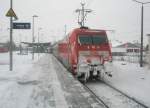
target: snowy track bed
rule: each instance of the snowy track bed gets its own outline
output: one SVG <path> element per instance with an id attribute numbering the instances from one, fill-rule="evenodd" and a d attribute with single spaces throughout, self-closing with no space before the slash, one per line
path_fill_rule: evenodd
<path id="1" fill-rule="evenodd" d="M 147 108 L 136 101 L 123 94 L 117 90 L 106 84 L 102 82 L 98 81 L 91 81 L 93 82 L 89 82 L 84 86 L 90 89 L 97 97 L 98 98 L 102 101 L 104 101 L 102 102 L 107 105 L 104 105 L 108 108 Z"/>

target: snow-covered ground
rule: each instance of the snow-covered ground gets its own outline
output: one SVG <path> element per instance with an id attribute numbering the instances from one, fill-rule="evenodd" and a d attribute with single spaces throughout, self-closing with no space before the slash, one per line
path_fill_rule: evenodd
<path id="1" fill-rule="evenodd" d="M 55 92 L 60 92 L 61 94 L 60 84 L 61 83 L 57 82 L 58 86 L 53 88 L 59 88 L 55 91 L 49 91 L 48 89 L 53 86 L 49 85 L 45 82 L 49 81 L 50 83 L 49 79 L 53 79 L 53 81 L 51 81 L 51 84 L 56 84 L 56 76 L 57 75 L 48 73 L 48 64 L 44 65 L 45 60 L 47 62 L 49 58 L 44 57 L 44 55 L 40 55 L 40 58 L 38 62 L 38 57 L 36 56 L 34 61 L 33 62 L 32 57 L 29 53 L 29 55 L 18 55 L 17 52 L 14 52 L 14 66 L 13 71 L 9 71 L 9 54 L 7 53 L 0 53 L 0 108 L 45 108 L 49 107 L 49 105 L 53 108 L 54 106 L 52 102 L 58 98 L 60 98 L 63 103 L 63 105 L 66 105 L 64 98 L 56 93 L 55 95 Z M 107 70 L 113 70 L 113 76 L 109 77 L 106 75 L 103 77 L 105 81 L 106 82 L 112 85 L 125 93 L 143 103 L 149 107 L 150 107 L 150 85 L 149 87 L 150 81 L 150 69 L 147 67 L 140 68 L 138 64 L 119 61 L 113 61 L 113 63 L 111 64 L 107 64 Z M 46 102 L 41 104 L 40 103 L 41 101 Z M 53 65 L 49 61 L 49 65 Z M 46 71 L 44 72 L 46 73 L 42 73 L 42 70 Z M 57 107 L 59 108 L 59 104 L 58 102 Z M 46 92 L 41 92 L 44 90 Z M 56 99 L 53 97 L 57 97 Z M 42 94 L 45 93 L 47 94 Z"/>
<path id="2" fill-rule="evenodd" d="M 27 55 L 18 55 L 15 51 L 13 59 L 14 63 L 14 67 L 13 71 L 7 71 L 9 70 L 8 61 L 8 57 L 9 57 L 8 53 L 4 53 L 0 54 L 0 62 L 4 65 L 0 65 L 0 108 L 68 108 L 65 98 L 62 94 L 64 94 L 61 88 L 61 85 L 54 70 L 54 64 L 52 64 L 52 59 L 50 55 L 40 54 L 40 56 L 38 60 L 38 55 L 35 55 L 35 59 L 33 60 L 32 61 L 32 56 L 31 54 Z M 7 64 L 3 64 L 4 61 Z"/>
<path id="3" fill-rule="evenodd" d="M 34 62 L 33 60 L 32 62 L 32 56 L 30 55 L 18 55 L 17 52 L 14 52 L 13 63 L 13 71 L 9 71 L 9 53 L 0 53 L 0 108 L 27 108 L 28 104 L 30 100 L 30 97 L 33 91 L 34 85 L 37 82 L 35 82 L 38 77 L 39 72 L 33 71 L 33 73 L 28 73 L 32 71 L 29 71 L 37 60 L 38 60 L 36 55 Z M 26 83 L 31 83 L 24 86 L 22 85 Z"/>
<path id="4" fill-rule="evenodd" d="M 106 76 L 108 75 L 104 75 L 103 80 L 104 78 L 104 81 L 123 92 L 129 96 L 133 98 L 147 106 L 150 107 L 150 95 L 149 90 L 150 92 L 150 85 L 149 87 L 150 81 L 150 68 L 149 70 L 148 66 L 140 67 L 140 65 L 136 63 L 131 63 L 123 61 L 113 61 L 113 63 L 111 64 L 108 63 L 107 65 L 107 69 L 105 70 L 109 71 L 107 72 L 112 71 L 113 76 L 111 77 Z"/>
<path id="5" fill-rule="evenodd" d="M 105 83 L 101 81 L 90 81 L 92 82 L 88 82 L 86 85 L 101 99 L 102 99 L 105 104 L 110 108 L 146 108 L 141 105 L 137 103 L 131 99 L 127 97 L 121 93 L 117 91 L 115 91 L 117 90 L 109 86 Z"/>
<path id="6" fill-rule="evenodd" d="M 0 65 L 0 108 L 78 108 L 80 107 L 87 108 L 91 107 L 96 108 L 103 108 L 103 105 L 97 102 L 96 99 L 91 96 L 91 94 L 84 90 L 82 86 L 77 79 L 74 79 L 71 74 L 67 73 L 67 70 L 50 54 L 43 54 L 45 55 L 40 54 L 39 60 L 38 58 L 35 54 L 35 59 L 33 62 L 31 54 L 27 55 L 18 55 L 15 51 L 14 53 L 14 67 L 13 71 L 7 71 L 9 70 L 8 61 L 8 54 L 6 53 L 0 54 L 0 61 L 3 65 Z M 7 62 L 4 65 L 3 62 Z M 65 77 L 68 76 L 67 78 Z"/>

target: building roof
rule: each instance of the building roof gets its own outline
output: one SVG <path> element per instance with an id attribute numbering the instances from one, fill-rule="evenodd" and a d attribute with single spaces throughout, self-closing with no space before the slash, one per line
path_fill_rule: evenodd
<path id="1" fill-rule="evenodd" d="M 132 43 L 128 42 L 123 44 L 122 44 L 115 47 L 116 48 L 127 48 L 125 47 L 132 48 L 140 48 L 140 44 L 138 43 Z"/>
<path id="2" fill-rule="evenodd" d="M 47 42 L 41 43 L 42 42 L 38 43 L 39 42 L 35 43 L 26 42 L 22 42 L 20 43 L 25 44 L 29 46 L 50 46 L 51 44 L 51 42 Z"/>
<path id="3" fill-rule="evenodd" d="M 0 43 L 0 45 L 5 45 L 7 43 Z"/>

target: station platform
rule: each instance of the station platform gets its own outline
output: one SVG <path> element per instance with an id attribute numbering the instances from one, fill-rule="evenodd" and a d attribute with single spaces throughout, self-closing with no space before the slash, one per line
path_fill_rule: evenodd
<path id="1" fill-rule="evenodd" d="M 41 59 L 41 61 L 36 64 L 36 69 L 40 69 L 42 72 L 44 76 L 41 75 L 42 78 L 38 78 L 42 81 L 41 85 L 39 85 L 40 87 L 45 86 L 44 88 L 48 90 L 50 95 L 47 97 L 51 106 L 51 107 L 58 108 L 104 108 L 104 106 L 98 102 L 94 96 L 84 88 L 82 84 L 69 73 L 57 59 L 52 55 L 46 55 L 45 57 Z"/>

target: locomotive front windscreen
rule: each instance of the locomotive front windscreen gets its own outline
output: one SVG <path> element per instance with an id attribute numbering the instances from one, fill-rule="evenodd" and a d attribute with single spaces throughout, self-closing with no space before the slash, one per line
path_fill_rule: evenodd
<path id="1" fill-rule="evenodd" d="M 92 41 L 91 36 L 87 35 L 79 35 L 79 36 L 78 40 L 80 44 L 92 44 Z"/>
<path id="2" fill-rule="evenodd" d="M 108 43 L 107 37 L 102 35 L 79 35 L 78 41 L 81 45 L 84 44 L 92 44 L 96 45 L 99 44 Z"/>

